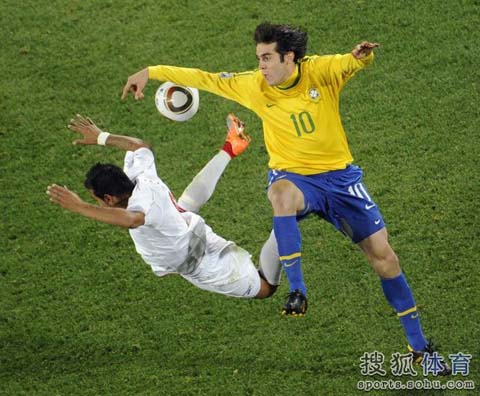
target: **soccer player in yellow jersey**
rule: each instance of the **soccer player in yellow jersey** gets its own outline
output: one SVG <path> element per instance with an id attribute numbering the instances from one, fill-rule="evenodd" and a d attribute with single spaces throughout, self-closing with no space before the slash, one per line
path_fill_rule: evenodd
<path id="1" fill-rule="evenodd" d="M 255 30 L 254 37 L 259 69 L 241 73 L 209 73 L 202 70 L 160 65 L 146 68 L 129 77 L 123 90 L 122 99 L 131 91 L 136 99 L 143 99 L 143 90 L 149 79 L 168 81 L 205 90 L 237 102 L 256 113 L 262 120 L 266 147 L 269 155 L 268 196 L 273 208 L 273 231 L 266 244 L 271 246 L 277 243 L 279 256 L 290 285 L 290 293 L 281 313 L 287 315 L 304 315 L 307 308 L 306 289 L 301 269 L 301 237 L 297 221 L 312 212 L 332 224 L 358 245 L 379 277 L 386 299 L 396 309 L 415 359 L 421 359 L 424 353 L 433 350 L 424 337 L 413 295 L 399 264 L 399 260 L 389 244 L 386 228 L 381 213 L 362 182 L 362 170 L 354 165 L 339 113 L 339 95 L 346 82 L 357 72 L 372 62 L 374 57 L 373 50 L 379 44 L 368 42 L 359 43 L 350 53 L 340 55 L 306 56 L 307 34 L 301 30 L 290 26 L 261 23 Z M 443 374 L 448 374 L 449 369 L 445 362 Z"/>

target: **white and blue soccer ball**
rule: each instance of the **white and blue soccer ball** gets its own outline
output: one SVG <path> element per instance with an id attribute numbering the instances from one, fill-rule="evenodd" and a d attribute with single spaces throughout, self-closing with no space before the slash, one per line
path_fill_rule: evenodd
<path id="1" fill-rule="evenodd" d="M 181 86 L 170 82 L 164 82 L 157 90 L 155 96 L 155 103 L 158 110 L 162 115 L 171 120 L 181 122 L 189 120 L 197 113 L 199 106 L 199 91 L 195 88 Z"/>

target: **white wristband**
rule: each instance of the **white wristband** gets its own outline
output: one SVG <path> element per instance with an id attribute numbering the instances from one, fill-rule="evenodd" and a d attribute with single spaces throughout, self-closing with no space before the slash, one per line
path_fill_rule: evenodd
<path id="1" fill-rule="evenodd" d="M 97 140 L 97 144 L 105 146 L 106 144 L 107 139 L 110 134 L 111 133 L 106 132 L 102 132 L 98 135 Z"/>

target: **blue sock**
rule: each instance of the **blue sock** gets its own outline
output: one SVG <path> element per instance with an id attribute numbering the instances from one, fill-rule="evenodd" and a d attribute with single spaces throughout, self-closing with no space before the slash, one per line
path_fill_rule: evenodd
<path id="1" fill-rule="evenodd" d="M 381 279 L 382 287 L 386 298 L 396 311 L 402 325 L 408 341 L 409 343 L 415 351 L 420 351 L 424 349 L 427 343 L 422 331 L 419 316 L 411 290 L 403 273 L 394 278 L 393 279 Z"/>
<path id="2" fill-rule="evenodd" d="M 301 265 L 301 236 L 297 221 L 296 216 L 273 216 L 273 227 L 278 246 L 278 249 L 282 266 L 288 279 L 291 291 L 298 289 L 306 296 L 306 287 L 303 280 Z"/>

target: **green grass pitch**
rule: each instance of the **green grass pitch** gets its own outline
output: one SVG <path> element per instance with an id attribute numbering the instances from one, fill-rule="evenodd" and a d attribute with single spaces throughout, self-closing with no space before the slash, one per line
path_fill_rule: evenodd
<path id="1" fill-rule="evenodd" d="M 288 288 L 285 281 L 271 300 L 242 301 L 204 292 L 175 277 L 156 278 L 137 255 L 126 231 L 78 217 L 50 204 L 44 190 L 49 183 L 65 184 L 87 199 L 82 183 L 86 170 L 96 161 L 122 162 L 123 154 L 113 149 L 72 146 L 73 135 L 65 126 L 76 112 L 90 116 L 105 130 L 141 137 L 154 145 L 160 175 L 177 196 L 223 142 L 225 115 L 232 111 L 245 121 L 253 141 L 247 153 L 232 162 L 202 214 L 215 231 L 249 250 L 256 259 L 271 226 L 271 210 L 265 192 L 267 161 L 259 119 L 246 108 L 202 92 L 199 113 L 187 123 L 173 123 L 158 115 L 153 100 L 157 82 L 149 82 L 145 101 L 120 101 L 121 90 L 129 75 L 150 64 L 174 64 L 214 71 L 241 71 L 256 68 L 252 31 L 263 20 L 301 25 L 309 32 L 309 54 L 345 53 L 363 39 L 381 43 L 374 64 L 356 75 L 342 92 L 341 111 L 355 161 L 365 172 L 365 181 L 386 218 L 391 240 L 416 297 L 425 331 L 442 345 L 442 353 L 472 353 L 469 377 L 453 377 L 480 385 L 480 341 L 479 208 L 479 74 L 478 59 L 480 1 L 476 0 L 440 1 L 320 0 L 262 2 L 247 1 L 85 0 L 3 0 L 0 4 L 0 205 L 0 396 L 175 395 L 402 395 L 474 395 L 474 391 L 449 390 L 445 391 L 356 390 L 358 381 L 365 380 L 358 365 L 364 352 L 378 350 L 388 358 L 396 351 L 405 352 L 405 341 L 400 324 L 384 299 L 378 279 L 357 249 L 325 222 L 312 218 L 302 222 L 304 271 L 309 291 L 309 313 L 301 320 L 282 319 L 279 312 Z"/>

